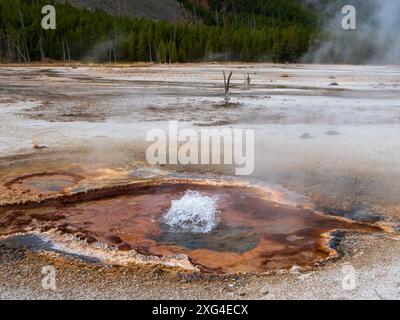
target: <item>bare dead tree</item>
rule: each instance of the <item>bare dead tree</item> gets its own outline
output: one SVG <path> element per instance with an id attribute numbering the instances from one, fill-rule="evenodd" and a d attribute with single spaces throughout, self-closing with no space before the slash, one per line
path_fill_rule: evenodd
<path id="1" fill-rule="evenodd" d="M 109 43 L 109 49 L 108 47 L 109 51 L 109 63 L 111 63 L 112 59 L 112 49 L 113 51 L 112 40 L 110 36 Z"/>
<path id="2" fill-rule="evenodd" d="M 62 38 L 62 43 L 63 57 L 63 61 L 65 64 L 66 60 L 66 53 L 64 44 L 64 40 Z"/>
<path id="3" fill-rule="evenodd" d="M 71 60 L 70 50 L 69 45 L 68 40 L 69 39 L 65 38 L 65 42 L 67 50 L 68 57 L 69 63 Z"/>
<path id="4" fill-rule="evenodd" d="M 151 41 L 149 37 L 149 53 L 150 63 L 153 63 L 153 57 L 152 50 Z"/>
<path id="5" fill-rule="evenodd" d="M 118 28 L 114 27 L 114 34 L 113 45 L 114 59 L 114 63 L 117 63 L 118 59 L 117 57 L 118 43 L 118 36 L 117 29 Z M 116 19 L 115 20 L 116 22 Z"/>
<path id="6" fill-rule="evenodd" d="M 116 49 L 116 42 L 111 36 L 110 39 L 108 40 L 107 49 L 104 44 L 103 46 L 104 50 L 107 60 L 108 63 L 112 63 L 114 61 L 115 64 L 117 62 Z"/>
<path id="7" fill-rule="evenodd" d="M 15 47 L 20 55 L 26 64 L 28 62 L 24 54 L 21 52 L 19 44 L 19 38 L 18 41 L 15 45 Z"/>
<path id="8" fill-rule="evenodd" d="M 197 16 L 196 7 L 193 7 L 194 18 L 194 22 L 196 26 L 197 24 Z"/>
<path id="9" fill-rule="evenodd" d="M 158 49 L 157 46 L 156 42 L 154 42 L 155 52 L 158 65 L 159 64 L 161 64 L 160 58 L 160 54 Z"/>
<path id="10" fill-rule="evenodd" d="M 106 44 L 103 44 L 104 54 L 105 52 L 106 61 L 109 62 L 109 58 L 106 46 L 104 45 Z"/>
<path id="11" fill-rule="evenodd" d="M 247 75 L 245 75 L 244 79 L 243 90 L 249 90 L 250 88 L 251 80 L 250 75 L 248 72 Z"/>
<path id="12" fill-rule="evenodd" d="M 25 35 L 26 31 L 25 30 L 25 25 L 23 15 L 21 10 L 19 10 L 20 18 L 22 29 L 22 54 L 23 52 L 22 56 L 24 57 L 25 62 L 26 62 L 30 63 L 30 59 L 29 50 L 26 42 Z M 18 45 L 18 51 L 20 51 Z"/>
<path id="13" fill-rule="evenodd" d="M 26 55 L 28 63 L 32 62 L 31 61 L 29 51 L 26 40 L 25 36 L 23 39 L 23 40 L 25 48 Z"/>
<path id="14" fill-rule="evenodd" d="M 18 59 L 17 62 L 22 62 L 22 58 L 25 63 L 27 63 L 28 62 L 26 57 L 24 53 L 25 51 L 25 47 L 24 42 L 20 39 L 22 38 L 18 31 L 14 29 L 10 29 L 12 30 L 9 30 L 7 36 L 9 49 L 12 54 L 12 57 L 11 61 L 14 61 L 14 54 L 15 52 L 17 56 L 16 58 Z"/>
<path id="15" fill-rule="evenodd" d="M 45 58 L 45 54 L 43 46 L 43 33 L 41 28 L 39 35 L 39 46 L 41 57 L 41 61 L 44 61 L 46 57 Z"/>
<path id="16" fill-rule="evenodd" d="M 0 65 L 2 62 L 2 45 L 3 37 L 1 33 L 0 34 Z"/>
<path id="17" fill-rule="evenodd" d="M 230 84 L 231 78 L 233 74 L 232 70 L 227 78 L 226 75 L 225 71 L 223 71 L 224 81 L 225 94 L 224 99 L 226 104 L 228 104 L 230 100 L 229 93 L 230 88 Z"/>

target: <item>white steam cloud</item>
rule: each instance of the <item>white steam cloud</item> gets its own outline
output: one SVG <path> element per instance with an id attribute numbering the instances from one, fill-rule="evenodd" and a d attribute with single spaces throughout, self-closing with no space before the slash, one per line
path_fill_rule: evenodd
<path id="1" fill-rule="evenodd" d="M 324 35 L 313 45 L 311 50 L 303 59 L 308 62 L 325 63 L 345 63 L 368 64 L 400 64 L 400 0 L 337 0 L 333 1 L 313 0 L 303 0 L 303 2 L 313 7 L 317 10 L 321 12 L 321 18 L 320 25 L 324 31 Z M 357 16 L 357 30 L 343 30 L 341 22 L 343 17 L 342 12 L 342 8 L 346 5 L 352 5 L 356 8 Z"/>

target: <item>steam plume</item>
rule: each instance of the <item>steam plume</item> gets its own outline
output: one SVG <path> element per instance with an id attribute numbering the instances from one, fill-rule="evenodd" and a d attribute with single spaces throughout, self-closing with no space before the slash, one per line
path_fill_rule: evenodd
<path id="1" fill-rule="evenodd" d="M 317 41 L 304 59 L 306 62 L 329 63 L 383 64 L 400 64 L 400 1 L 396 0 L 392 1 L 384 0 L 337 0 L 333 1 L 313 0 L 302 0 L 307 4 L 322 12 L 320 24 L 324 32 L 324 36 Z M 343 17 L 342 12 L 342 7 L 346 5 L 352 5 L 356 8 L 357 16 L 357 30 L 343 30 L 341 22 Z"/>

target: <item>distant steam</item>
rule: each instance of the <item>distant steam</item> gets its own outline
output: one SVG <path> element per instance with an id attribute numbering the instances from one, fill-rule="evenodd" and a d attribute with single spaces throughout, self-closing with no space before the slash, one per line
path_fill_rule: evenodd
<path id="1" fill-rule="evenodd" d="M 337 0 L 326 3 L 321 0 L 302 0 L 307 4 L 313 6 L 317 10 L 321 12 L 321 19 L 320 24 L 325 34 L 314 44 L 309 52 L 304 58 L 305 62 L 328 63 L 346 63 L 369 64 L 400 64 L 400 1 L 396 0 L 392 1 L 384 0 Z M 356 8 L 357 14 L 357 30 L 343 30 L 341 22 L 343 16 L 341 11 L 344 5 L 352 5 Z"/>

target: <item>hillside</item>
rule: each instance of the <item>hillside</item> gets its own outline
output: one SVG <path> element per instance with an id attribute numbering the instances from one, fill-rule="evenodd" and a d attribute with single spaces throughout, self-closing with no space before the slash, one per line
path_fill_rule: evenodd
<path id="1" fill-rule="evenodd" d="M 268 26 L 295 24 L 306 26 L 311 26 L 315 27 L 318 16 L 316 12 L 300 0 L 177 0 L 182 3 L 187 12 L 191 13 L 194 18 L 195 22 L 199 20 L 209 25 L 221 25 L 224 18 L 229 17 L 235 25 L 245 25 L 252 28 L 259 26 L 270 25 Z"/>
<path id="2" fill-rule="evenodd" d="M 181 4 L 176 0 L 110 0 L 55 0 L 60 3 L 68 3 L 77 7 L 91 9 L 98 9 L 110 14 L 122 16 L 136 17 L 161 20 L 175 21 L 184 19 L 185 14 Z"/>
<path id="3" fill-rule="evenodd" d="M 86 8 L 92 10 L 98 9 L 113 15 L 160 20 L 175 21 L 189 21 L 196 23 L 211 25 L 220 25 L 225 17 L 230 15 L 236 23 L 247 24 L 255 27 L 258 23 L 263 24 L 268 23 L 272 24 L 289 23 L 298 23 L 307 25 L 315 23 L 316 15 L 304 5 L 300 2 L 305 0 L 161 0 L 56 0 L 59 3 L 67 3 L 80 8 Z"/>

